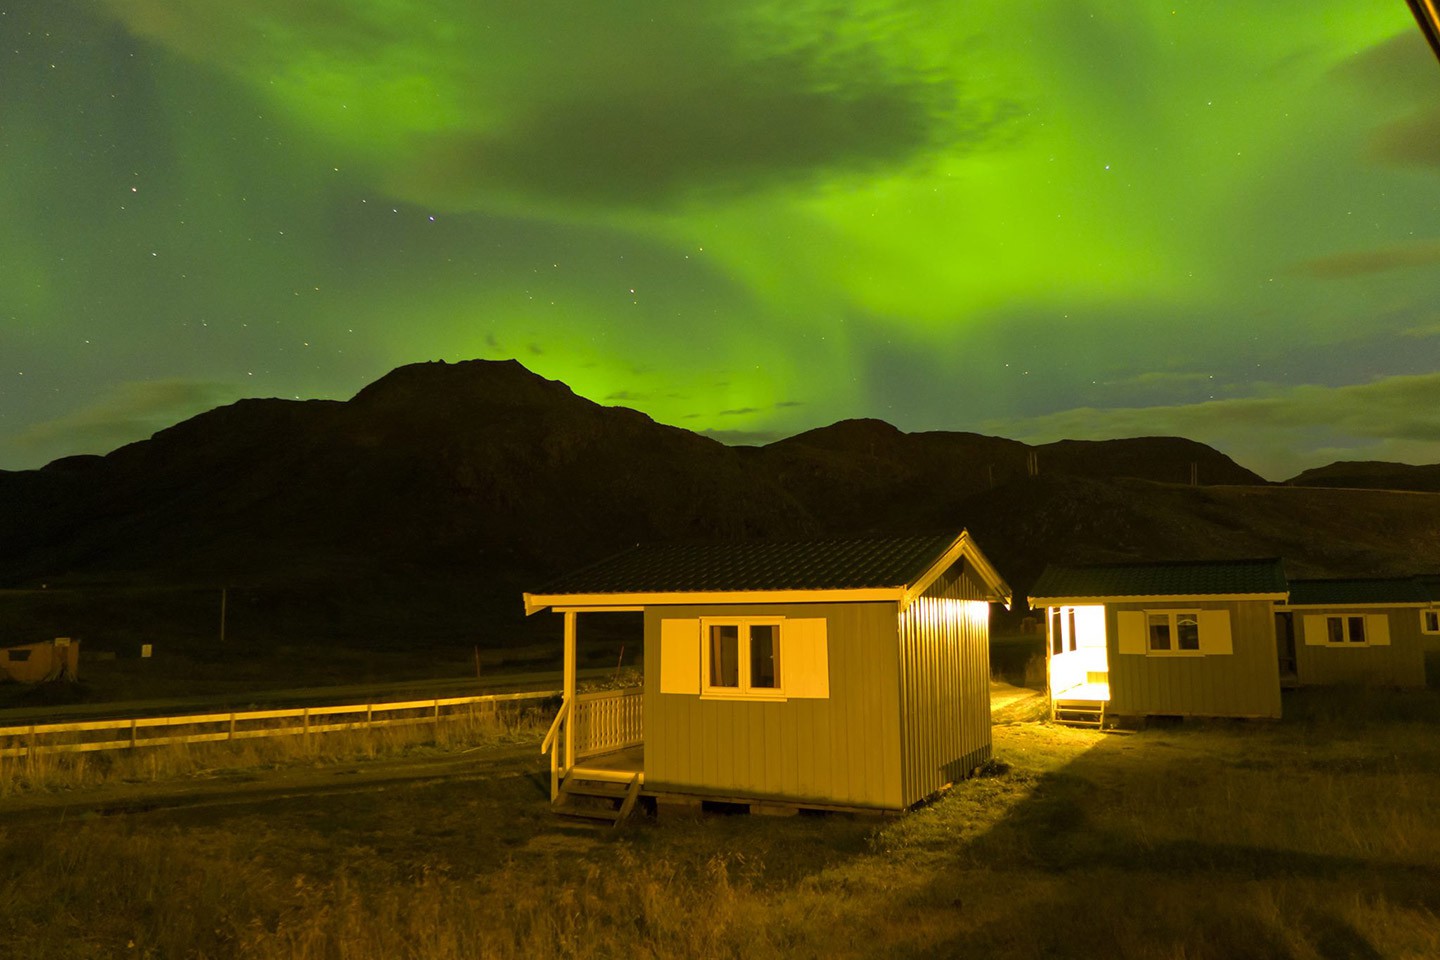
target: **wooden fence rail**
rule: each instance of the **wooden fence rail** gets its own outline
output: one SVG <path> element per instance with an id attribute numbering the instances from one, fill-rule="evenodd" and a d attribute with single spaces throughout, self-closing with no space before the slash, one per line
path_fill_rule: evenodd
<path id="1" fill-rule="evenodd" d="M 0 727 L 0 757 L 19 757 L 44 752 L 83 752 L 282 736 L 292 736 L 437 722 L 443 719 L 457 719 L 467 712 L 473 716 L 477 707 L 561 697 L 560 690 L 419 700 L 170 716 L 57 723 Z M 198 728 L 183 733 L 165 733 L 175 727 Z"/>

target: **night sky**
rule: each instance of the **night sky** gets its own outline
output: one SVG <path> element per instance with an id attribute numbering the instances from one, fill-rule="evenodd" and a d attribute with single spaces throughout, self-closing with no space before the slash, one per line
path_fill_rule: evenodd
<path id="1" fill-rule="evenodd" d="M 905 430 L 974 430 L 1028 441 L 1176 433 L 1211 443 L 1274 480 L 1335 459 L 1440 460 L 1440 68 L 1402 0 L 966 3 L 949 0 L 92 0 L 0 2 L 0 469 L 31 468 L 68 453 L 103 453 L 202 410 L 246 396 L 346 397 L 399 364 L 431 359 L 511 358 L 588 396 L 731 442 L 762 442 L 849 417 L 880 417 Z"/>

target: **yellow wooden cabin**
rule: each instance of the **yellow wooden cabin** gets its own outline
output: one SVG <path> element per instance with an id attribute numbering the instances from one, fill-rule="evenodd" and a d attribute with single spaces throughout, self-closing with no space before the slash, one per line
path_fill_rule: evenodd
<path id="1" fill-rule="evenodd" d="M 0 679 L 29 684 L 78 679 L 79 653 L 79 641 L 71 638 L 56 638 L 49 640 L 0 648 Z"/>
<path id="2" fill-rule="evenodd" d="M 613 819 L 628 814 L 642 795 L 664 804 L 738 803 L 765 813 L 798 809 L 903 810 L 961 779 L 990 757 L 989 676 L 989 603 L 1010 601 L 1010 590 L 966 532 L 956 535 L 883 539 L 642 545 L 561 578 L 524 598 L 528 614 L 550 609 L 564 616 L 564 700 L 542 748 L 551 756 L 552 796 L 558 811 Z M 576 694 L 577 627 L 582 616 L 618 611 L 643 612 L 644 686 L 628 691 Z"/>
<path id="3" fill-rule="evenodd" d="M 1052 718 L 1077 724 L 1103 726 L 1106 717 L 1176 716 L 1277 718 L 1282 714 L 1274 605 L 1287 599 L 1287 585 L 1280 559 L 1047 567 L 1030 591 L 1031 609 L 1044 610 L 1047 629 L 1047 659 Z"/>
<path id="4" fill-rule="evenodd" d="M 1425 686 L 1426 680 L 1426 636 L 1440 636 L 1440 593 L 1423 577 L 1394 578 L 1296 579 L 1289 581 L 1289 601 L 1277 607 L 1282 648 L 1292 650 L 1298 685 L 1360 684 L 1401 687 Z"/>

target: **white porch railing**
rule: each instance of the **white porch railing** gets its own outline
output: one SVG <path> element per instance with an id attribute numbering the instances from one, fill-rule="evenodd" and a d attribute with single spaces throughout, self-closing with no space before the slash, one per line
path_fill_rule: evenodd
<path id="1" fill-rule="evenodd" d="M 558 793 L 559 786 L 576 760 L 613 752 L 643 744 L 643 687 L 612 691 L 604 691 L 577 695 L 574 699 L 563 703 L 542 743 L 541 752 L 549 754 L 552 779 L 552 801 Z"/>
<path id="2" fill-rule="evenodd" d="M 574 718 L 575 736 L 575 755 L 577 759 L 616 751 L 643 743 L 643 688 L 636 687 L 617 691 L 608 691 L 578 695 L 575 700 Z"/>

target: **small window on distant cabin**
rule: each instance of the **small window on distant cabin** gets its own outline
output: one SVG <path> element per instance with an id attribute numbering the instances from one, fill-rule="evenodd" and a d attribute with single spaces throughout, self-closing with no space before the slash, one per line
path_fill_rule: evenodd
<path id="1" fill-rule="evenodd" d="M 707 648 L 702 694 L 743 697 L 748 694 L 773 697 L 781 693 L 781 667 L 780 620 L 704 620 Z"/>
<path id="2" fill-rule="evenodd" d="M 1440 611 L 1427 611 L 1421 611 L 1422 621 L 1422 632 L 1428 634 L 1440 634 Z"/>
<path id="3" fill-rule="evenodd" d="M 1369 639 L 1367 631 L 1365 615 L 1357 616 L 1325 616 L 1326 626 L 1326 640 L 1329 644 L 1344 645 L 1348 643 L 1359 644 L 1366 644 Z"/>
<path id="4" fill-rule="evenodd" d="M 1148 627 L 1149 649 L 1153 651 L 1168 651 L 1172 649 L 1171 630 L 1171 615 L 1163 613 L 1150 613 L 1148 617 Z"/>
<path id="5" fill-rule="evenodd" d="M 738 624 L 711 624 L 709 634 L 709 685 L 713 687 L 726 688 L 738 688 L 740 684 L 739 673 L 739 634 L 740 628 Z"/>
<path id="6" fill-rule="evenodd" d="M 1176 615 L 1176 631 L 1177 649 L 1184 651 L 1200 651 L 1199 626 L 1198 613 L 1183 613 Z"/>
<path id="7" fill-rule="evenodd" d="M 1146 615 L 1147 637 L 1148 644 L 1146 652 L 1150 654 L 1201 654 L 1199 611 L 1176 611 L 1148 611 Z"/>
<path id="8" fill-rule="evenodd" d="M 32 651 L 28 649 L 12 649 L 7 652 L 8 660 L 12 662 L 21 662 L 28 661 L 31 655 Z"/>
<path id="9" fill-rule="evenodd" d="M 750 685 L 756 688 L 773 689 L 778 686 L 779 666 L 779 627 L 775 624 L 752 624 L 749 631 L 750 665 Z"/>

